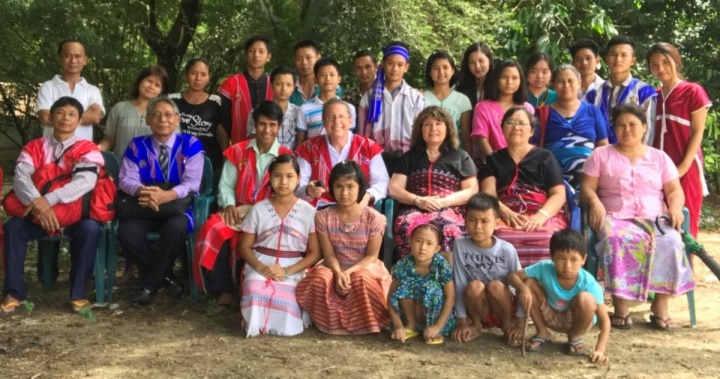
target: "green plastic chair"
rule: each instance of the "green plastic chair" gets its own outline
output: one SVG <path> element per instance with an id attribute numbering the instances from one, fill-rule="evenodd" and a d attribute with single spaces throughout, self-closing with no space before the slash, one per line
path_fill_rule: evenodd
<path id="1" fill-rule="evenodd" d="M 211 206 L 215 199 L 213 192 L 213 170 L 211 160 L 206 156 L 204 162 L 203 174 L 200 187 L 200 191 L 194 200 L 193 206 L 194 222 L 194 228 L 192 232 L 186 235 L 186 250 L 188 262 L 189 284 L 191 302 L 195 303 L 199 301 L 199 291 L 193 280 L 191 267 L 193 262 L 195 241 L 197 233 L 202 225 L 207 219 L 209 215 Z M 108 246 L 107 269 L 110 274 L 108 277 L 109 281 L 107 285 L 112 288 L 115 274 L 117 269 L 117 229 L 115 225 L 109 234 L 108 239 Z M 151 241 L 157 241 L 159 238 L 159 233 L 155 232 L 148 232 L 146 238 Z"/>
<path id="2" fill-rule="evenodd" d="M 583 220 L 583 231 L 587 238 L 588 244 L 588 257 L 585 265 L 585 269 L 597 278 L 600 267 L 600 257 L 595 248 L 598 241 L 596 233 L 589 225 L 588 220 Z M 697 328 L 696 312 L 695 305 L 694 290 L 687 292 L 687 296 L 690 318 L 690 322 L 693 329 Z M 685 233 L 689 233 L 690 228 L 689 221 L 689 212 L 687 208 L 683 208 L 684 221 L 682 225 L 682 229 Z M 686 250 L 689 260 L 692 252 Z"/>
<path id="3" fill-rule="evenodd" d="M 102 227 L 95 263 L 95 272 L 96 304 L 103 304 L 107 301 L 111 301 L 112 295 L 112 286 L 108 284 L 108 276 L 106 276 L 108 238 L 109 232 L 113 227 L 113 221 L 105 223 Z M 46 236 L 38 240 L 38 252 L 43 269 L 42 281 L 44 290 L 49 290 L 53 285 L 55 280 L 53 272 L 57 260 L 52 258 L 59 252 L 59 246 L 62 241 L 68 241 L 71 239 L 66 236 Z M 102 152 L 104 163 L 104 167 L 110 174 L 113 180 L 117 183 L 119 172 L 119 163 L 114 154 L 107 152 Z"/>

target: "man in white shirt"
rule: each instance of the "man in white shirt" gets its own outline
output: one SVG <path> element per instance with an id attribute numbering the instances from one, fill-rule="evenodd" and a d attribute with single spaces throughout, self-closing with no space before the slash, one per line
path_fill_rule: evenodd
<path id="1" fill-rule="evenodd" d="M 87 61 L 85 47 L 82 42 L 72 39 L 62 40 L 58 46 L 58 59 L 62 69 L 62 74 L 56 76 L 42 84 L 38 93 L 35 113 L 39 120 L 45 127 L 42 135 L 51 135 L 53 130 L 50 124 L 50 108 L 55 101 L 64 96 L 69 96 L 78 100 L 85 109 L 81 120 L 81 124 L 76 130 L 76 135 L 82 139 L 93 140 L 93 124 L 99 124 L 105 113 L 101 93 L 97 87 L 89 84 L 81 75 L 83 69 Z"/>

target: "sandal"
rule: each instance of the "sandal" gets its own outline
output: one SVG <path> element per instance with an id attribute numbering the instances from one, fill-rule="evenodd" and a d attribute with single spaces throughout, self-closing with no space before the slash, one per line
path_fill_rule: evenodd
<path id="1" fill-rule="evenodd" d="M 544 349 L 544 345 L 551 341 L 551 339 L 550 338 L 546 338 L 540 337 L 536 335 L 536 336 L 531 337 L 529 341 L 528 340 L 529 344 L 526 344 L 526 351 L 533 352 L 538 352 L 543 350 Z M 538 343 L 539 345 L 533 347 L 533 343 Z"/>
<path id="2" fill-rule="evenodd" d="M 0 310 L 4 313 L 11 313 L 15 312 L 18 307 L 22 304 L 22 302 L 17 300 L 10 300 L 1 304 L 0 305 Z"/>
<path id="3" fill-rule="evenodd" d="M 440 345 L 444 343 L 444 337 L 442 335 L 432 338 L 426 339 L 425 342 L 428 345 Z"/>
<path id="4" fill-rule="evenodd" d="M 634 324 L 633 324 L 631 316 L 629 313 L 625 316 L 620 316 L 613 313 L 609 313 L 612 328 L 624 330 L 632 329 Z"/>
<path id="5" fill-rule="evenodd" d="M 93 306 L 88 300 L 84 299 L 79 299 L 77 300 L 72 300 L 71 302 L 72 310 L 75 312 L 79 312 L 84 309 L 92 308 Z"/>
<path id="6" fill-rule="evenodd" d="M 567 345 L 567 349 L 568 355 L 573 356 L 585 356 L 590 355 L 582 339 L 568 342 Z"/>
<path id="7" fill-rule="evenodd" d="M 405 333 L 405 339 L 406 341 L 413 338 L 418 336 L 420 334 L 414 329 L 406 328 L 404 329 Z"/>
<path id="8" fill-rule="evenodd" d="M 671 332 L 675 330 L 676 326 L 672 323 L 672 319 L 669 317 L 665 319 L 661 319 L 660 317 L 654 315 L 650 315 L 650 322 L 651 326 L 658 330 L 667 332 Z"/>

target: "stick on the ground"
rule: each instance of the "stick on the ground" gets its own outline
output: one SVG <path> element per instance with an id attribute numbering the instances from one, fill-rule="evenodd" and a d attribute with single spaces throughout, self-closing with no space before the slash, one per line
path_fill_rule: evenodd
<path id="1" fill-rule="evenodd" d="M 529 317 L 530 316 L 526 317 L 523 329 L 522 340 L 521 350 L 522 352 L 522 357 L 526 357 L 526 342 L 527 330 L 529 322 Z"/>

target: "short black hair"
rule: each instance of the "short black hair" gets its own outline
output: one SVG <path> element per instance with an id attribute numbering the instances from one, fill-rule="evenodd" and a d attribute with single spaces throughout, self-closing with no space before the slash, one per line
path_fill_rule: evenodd
<path id="1" fill-rule="evenodd" d="M 527 81 L 523 69 L 519 62 L 512 60 L 504 60 L 495 65 L 485 82 L 484 95 L 486 99 L 496 101 L 500 99 L 500 94 L 499 81 L 504 69 L 511 67 L 516 68 L 519 74 L 520 80 L 520 86 L 513 96 L 513 102 L 516 104 L 524 104 L 528 100 Z"/>
<path id="2" fill-rule="evenodd" d="M 293 52 L 293 56 L 299 49 L 304 48 L 311 48 L 315 50 L 316 54 L 320 54 L 320 46 L 315 42 L 311 40 L 302 40 L 298 42 L 294 45 Z"/>
<path id="3" fill-rule="evenodd" d="M 629 113 L 633 115 L 638 118 L 641 122 L 647 126 L 647 117 L 645 109 L 639 105 L 631 103 L 622 103 L 612 108 L 611 112 L 611 116 L 612 126 L 614 129 L 617 118 L 626 113 Z"/>
<path id="4" fill-rule="evenodd" d="M 267 172 L 271 174 L 273 171 L 276 165 L 281 164 L 290 163 L 297 174 L 300 175 L 300 170 L 299 165 L 297 160 L 294 155 L 288 154 L 282 154 L 277 156 L 277 157 L 273 159 L 268 167 Z"/>
<path id="5" fill-rule="evenodd" d="M 551 256 L 560 251 L 576 251 L 583 257 L 587 256 L 588 249 L 587 242 L 582 234 L 569 228 L 568 228 L 554 232 L 550 240 L 550 250 Z"/>
<path id="6" fill-rule="evenodd" d="M 191 58 L 186 64 L 184 68 L 184 73 L 187 74 L 194 65 L 199 62 L 205 64 L 208 69 L 208 73 L 211 73 L 211 68 L 210 64 L 206 59 L 202 58 Z"/>
<path id="7" fill-rule="evenodd" d="M 78 112 L 80 118 L 84 112 L 84 109 L 81 103 L 76 99 L 72 97 L 68 96 L 63 96 L 54 102 L 50 108 L 50 114 L 53 115 L 55 111 L 59 108 L 69 105 L 75 107 Z"/>
<path id="8" fill-rule="evenodd" d="M 59 41 L 58 47 L 58 51 L 57 49 L 58 56 L 61 56 L 64 45 L 70 43 L 77 43 L 81 45 L 85 51 L 86 56 L 87 54 L 87 49 L 85 45 L 81 40 L 72 38 L 68 38 L 70 39 L 65 39 L 60 42 Z"/>
<path id="9" fill-rule="evenodd" d="M 364 57 L 369 57 L 374 64 L 378 63 L 377 55 L 369 49 L 364 49 L 357 52 L 353 55 L 352 59 L 353 65 L 355 60 Z"/>
<path id="10" fill-rule="evenodd" d="M 431 76 L 432 65 L 438 60 L 444 59 L 448 61 L 453 70 L 453 74 L 450 80 L 450 87 L 454 86 L 458 79 L 458 74 L 454 59 L 452 57 L 448 52 L 440 50 L 432 52 L 428 59 L 426 63 L 425 76 L 425 80 L 426 84 L 430 87 L 434 87 L 434 82 Z"/>
<path id="11" fill-rule="evenodd" d="M 272 53 L 272 43 L 270 38 L 266 36 L 260 35 L 256 35 L 251 37 L 244 43 L 244 52 L 247 53 L 247 52 L 251 46 L 257 42 L 263 42 L 265 45 L 268 52 L 268 53 Z"/>
<path id="12" fill-rule="evenodd" d="M 289 75 L 293 76 L 293 81 L 294 79 L 294 72 L 289 68 L 285 66 L 278 66 L 271 72 L 270 79 L 271 83 L 275 83 L 274 82 L 276 78 L 277 77 L 281 75 Z"/>
<path id="13" fill-rule="evenodd" d="M 634 41 L 630 37 L 619 35 L 610 39 L 608 43 L 606 48 L 606 52 L 609 52 L 612 47 L 618 45 L 630 45 L 632 48 L 633 52 L 633 56 L 635 56 L 636 45 Z"/>
<path id="14" fill-rule="evenodd" d="M 573 44 L 569 49 L 569 52 L 572 58 L 574 59 L 577 52 L 582 49 L 588 49 L 592 51 L 595 57 L 599 57 L 599 45 L 594 41 L 590 39 L 580 39 Z"/>
<path id="15" fill-rule="evenodd" d="M 264 100 L 259 102 L 252 112 L 252 118 L 255 124 L 257 125 L 260 115 L 264 116 L 270 120 L 277 121 L 280 126 L 283 122 L 283 112 L 279 105 L 272 101 L 268 100 Z"/>
<path id="16" fill-rule="evenodd" d="M 498 199 L 494 196 L 483 193 L 477 193 L 468 200 L 466 207 L 466 214 L 470 211 L 486 211 L 492 209 L 494 214 L 496 218 L 500 218 L 500 207 Z"/>
<path id="17" fill-rule="evenodd" d="M 335 198 L 334 187 L 335 182 L 341 179 L 351 179 L 358 183 L 358 187 L 359 187 L 357 203 L 361 202 L 367 190 L 367 180 L 364 173 L 359 165 L 354 161 L 348 160 L 344 160 L 335 165 L 331 171 L 329 179 L 329 189 L 333 198 Z"/>
<path id="18" fill-rule="evenodd" d="M 315 64 L 313 68 L 314 75 L 317 77 L 319 72 L 321 68 L 327 66 L 331 66 L 335 67 L 336 71 L 337 71 L 338 75 L 342 75 L 341 72 L 340 66 L 338 62 L 332 58 L 326 57 L 319 59 Z"/>
<path id="19" fill-rule="evenodd" d="M 538 63 L 542 61 L 547 61 L 551 73 L 554 69 L 554 64 L 553 60 L 551 56 L 544 52 L 536 52 L 531 54 L 527 60 L 526 59 L 525 72 L 527 73 Z"/>
<path id="20" fill-rule="evenodd" d="M 138 98 L 140 93 L 139 86 L 144 79 L 150 76 L 156 76 L 160 79 L 162 86 L 161 93 L 159 94 L 163 95 L 167 94 L 169 89 L 169 77 L 166 70 L 162 67 L 157 65 L 152 65 L 145 68 L 139 73 L 134 82 L 131 91 L 131 98 L 136 99 Z"/>

